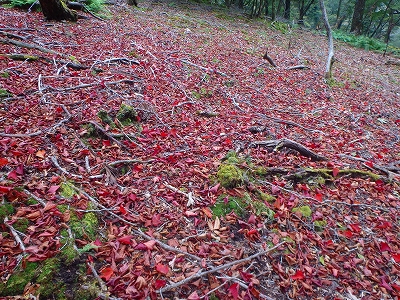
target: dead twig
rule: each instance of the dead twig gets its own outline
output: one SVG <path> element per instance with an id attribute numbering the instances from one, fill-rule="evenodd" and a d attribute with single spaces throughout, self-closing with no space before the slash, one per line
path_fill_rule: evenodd
<path id="1" fill-rule="evenodd" d="M 106 130 L 98 123 L 94 121 L 90 121 L 88 122 L 97 128 L 102 134 L 112 141 L 118 145 L 122 148 L 127 149 L 125 150 L 130 150 L 129 148 L 113 137 L 112 135 L 108 134 Z"/>
<path id="2" fill-rule="evenodd" d="M 24 188 L 24 193 L 28 195 L 32 198 L 38 202 L 44 207 L 46 206 L 46 202 L 42 199 L 38 197 L 29 191 L 25 189 Z"/>
<path id="3" fill-rule="evenodd" d="M 261 251 L 255 254 L 248 257 L 218 266 L 206 271 L 200 272 L 197 273 L 182 280 L 164 287 L 158 291 L 162 293 L 178 287 L 185 284 L 209 274 L 210 274 L 226 269 L 235 265 L 241 264 L 241 263 L 250 261 L 258 257 L 266 254 L 278 248 L 284 244 L 286 243 L 284 241 L 269 249 Z"/>
<path id="4" fill-rule="evenodd" d="M 69 172 L 64 168 L 60 166 L 56 157 L 55 156 L 51 156 L 50 158 L 55 167 L 56 167 L 63 173 L 69 176 L 81 179 L 84 178 L 80 175 L 74 174 Z"/>
<path id="5" fill-rule="evenodd" d="M 186 60 L 181 60 L 181 62 L 198 68 L 209 73 L 215 73 L 225 77 L 229 76 L 228 75 L 224 73 L 217 70 L 211 68 L 207 68 L 196 64 Z"/>

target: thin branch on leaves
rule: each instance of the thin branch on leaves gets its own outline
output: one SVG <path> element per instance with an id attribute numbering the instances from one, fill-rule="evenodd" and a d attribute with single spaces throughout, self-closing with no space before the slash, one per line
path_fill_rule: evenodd
<path id="1" fill-rule="evenodd" d="M 377 206 L 359 203 L 349 203 L 340 201 L 330 200 L 324 200 L 323 202 L 314 204 L 317 206 L 320 206 L 324 204 L 331 204 L 329 203 L 335 204 L 346 205 L 344 206 L 354 207 L 367 208 L 375 210 L 380 210 L 386 212 L 390 212 L 390 210 L 382 207 L 381 206 Z"/>
<path id="2" fill-rule="evenodd" d="M 284 148 L 289 148 L 297 151 L 302 155 L 306 157 L 308 157 L 315 161 L 322 161 L 327 160 L 327 158 L 316 153 L 312 151 L 306 147 L 292 140 L 283 138 L 283 139 L 264 141 L 259 141 L 251 142 L 248 146 L 249 148 L 253 148 L 259 146 L 270 148 L 274 148 L 274 152 L 281 148 L 286 147 Z"/>
<path id="3" fill-rule="evenodd" d="M 99 284 L 102 292 L 103 293 L 105 294 L 106 300 L 109 296 L 109 295 L 107 287 L 103 280 L 101 279 L 93 265 L 93 263 L 88 263 L 88 265 L 91 270 L 94 277 L 95 277 Z"/>
<path id="4" fill-rule="evenodd" d="M 298 65 L 289 67 L 285 68 L 288 70 L 305 69 L 311 69 L 307 66 L 303 65 Z"/>
<path id="5" fill-rule="evenodd" d="M 97 128 L 102 134 L 112 141 L 118 145 L 122 148 L 127 149 L 125 150 L 130 150 L 129 148 L 122 143 L 116 139 L 110 134 L 108 134 L 106 130 L 98 123 L 94 121 L 90 121 L 88 122 Z"/>
<path id="6" fill-rule="evenodd" d="M 187 197 L 188 199 L 187 205 L 188 207 L 194 204 L 197 200 L 198 203 L 200 199 L 197 199 L 197 197 L 194 197 L 192 193 L 193 192 L 186 193 L 172 186 L 165 182 L 163 184 L 169 189 L 175 192 L 183 195 Z"/>
<path id="7" fill-rule="evenodd" d="M 320 8 L 321 10 L 324 23 L 327 34 L 328 40 L 328 47 L 329 47 L 328 51 L 328 55 L 326 65 L 325 75 L 325 79 L 331 79 L 332 75 L 332 68 L 334 61 L 334 48 L 332 32 L 329 22 L 324 1 L 325 0 L 319 0 Z"/>
<path id="8" fill-rule="evenodd" d="M 160 293 L 162 293 L 178 287 L 185 284 L 209 274 L 215 273 L 221 270 L 224 270 L 230 267 L 246 262 L 250 261 L 258 257 L 266 254 L 278 248 L 284 244 L 286 242 L 282 242 L 269 249 L 261 251 L 255 254 L 248 257 L 218 266 L 206 271 L 200 272 L 199 272 L 180 281 L 169 285 L 159 290 Z"/>
<path id="9" fill-rule="evenodd" d="M 69 172 L 64 168 L 60 166 L 56 157 L 55 156 L 51 156 L 50 158 L 54 166 L 58 168 L 61 172 L 71 177 L 73 177 L 81 179 L 84 178 L 80 175 L 74 174 Z"/>
<path id="10" fill-rule="evenodd" d="M 145 161 L 134 159 L 122 160 L 114 161 L 106 164 L 109 166 L 113 166 L 121 164 L 125 164 L 138 163 L 144 164 L 146 163 L 150 163 L 154 161 L 154 159 L 152 159 Z"/>
<path id="11" fill-rule="evenodd" d="M 17 232 L 12 226 L 7 223 L 8 222 L 8 218 L 6 216 L 4 219 L 4 223 L 8 229 L 9 229 L 13 236 L 15 240 L 18 244 L 23 252 L 24 251 L 26 250 L 26 249 L 24 244 L 19 236 Z"/>
<path id="12" fill-rule="evenodd" d="M 202 260 L 202 258 L 179 249 L 170 246 L 146 234 L 139 229 L 132 229 L 132 233 L 133 233 L 140 236 L 146 240 L 150 241 L 151 240 L 155 241 L 159 246 L 165 250 L 173 252 L 182 254 L 200 263 Z M 137 227 L 137 224 L 135 224 L 114 213 L 108 209 L 103 205 L 96 199 L 81 189 L 73 185 L 71 187 L 89 199 L 95 206 L 95 207 L 99 207 L 104 210 L 109 214 L 114 217 L 127 224 L 132 226 Z"/>
<path id="13" fill-rule="evenodd" d="M 0 136 L 7 137 L 15 137 L 19 138 L 32 137 L 37 136 L 43 133 L 43 131 L 39 131 L 41 130 L 38 131 L 33 133 L 21 134 L 13 134 L 1 133 L 0 131 Z"/>
<path id="14" fill-rule="evenodd" d="M 19 47 L 31 49 L 35 49 L 45 53 L 47 53 L 60 56 L 60 57 L 69 58 L 68 56 L 62 53 L 49 49 L 36 45 L 28 43 L 17 41 L 10 39 L 4 38 L 6 39 L 0 39 L 0 43 L 11 44 Z"/>
<path id="15" fill-rule="evenodd" d="M 225 77 L 229 76 L 228 75 L 224 73 L 214 69 L 201 66 L 186 60 L 181 60 L 181 62 L 198 68 L 206 72 L 211 73 L 215 73 Z"/>
<path id="16" fill-rule="evenodd" d="M 18 35 L 3 31 L 0 30 L 0 34 L 5 36 L 9 38 L 14 38 L 22 40 L 26 40 L 26 37 L 25 37 Z"/>
<path id="17" fill-rule="evenodd" d="M 297 123 L 289 120 L 285 120 L 277 118 L 266 116 L 263 117 L 270 119 L 275 122 L 279 123 L 293 126 L 302 128 L 303 129 L 307 131 L 313 132 L 317 132 L 323 135 L 325 135 L 325 133 L 319 130 L 314 129 L 305 127 L 304 126 Z"/>
<path id="18" fill-rule="evenodd" d="M 29 191 L 25 189 L 24 188 L 24 193 L 28 195 L 32 198 L 38 202 L 44 207 L 46 206 L 46 202 L 42 199 L 38 197 Z"/>

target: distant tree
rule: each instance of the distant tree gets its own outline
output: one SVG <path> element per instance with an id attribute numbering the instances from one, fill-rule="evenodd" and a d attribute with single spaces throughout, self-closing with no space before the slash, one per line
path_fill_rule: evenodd
<path id="1" fill-rule="evenodd" d="M 349 30 L 357 35 L 358 35 L 362 34 L 363 26 L 363 17 L 365 6 L 366 0 L 356 0 L 351 24 L 351 29 Z"/>
<path id="2" fill-rule="evenodd" d="M 298 0 L 299 17 L 298 22 L 299 24 L 303 24 L 304 22 L 304 17 L 307 13 L 311 7 L 315 2 L 315 0 Z"/>
<path id="3" fill-rule="evenodd" d="M 326 65 L 325 78 L 327 79 L 331 79 L 332 77 L 332 67 L 334 60 L 334 51 L 333 38 L 331 28 L 329 23 L 325 5 L 323 0 L 319 0 L 321 10 L 324 23 L 327 33 L 329 50 L 328 48 L 328 56 Z"/>
<path id="4" fill-rule="evenodd" d="M 290 15 L 291 9 L 290 11 L 291 5 L 291 0 L 284 0 L 284 15 L 283 15 L 285 19 L 289 20 L 290 19 Z"/>

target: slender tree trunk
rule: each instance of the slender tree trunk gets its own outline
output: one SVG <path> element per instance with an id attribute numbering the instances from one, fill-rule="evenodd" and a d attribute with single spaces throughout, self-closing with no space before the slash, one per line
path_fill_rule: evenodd
<path id="1" fill-rule="evenodd" d="M 39 0 L 43 14 L 46 18 L 48 20 L 55 20 L 60 21 L 62 20 L 77 21 L 77 15 L 75 11 L 70 10 L 62 0 Z"/>
<path id="2" fill-rule="evenodd" d="M 340 17 L 341 8 L 342 4 L 342 0 L 339 0 L 338 7 L 336 14 L 336 23 L 337 25 Z"/>
<path id="3" fill-rule="evenodd" d="M 323 0 L 319 0 L 321 10 L 324 23 L 327 33 L 329 47 L 325 73 L 325 78 L 327 79 L 331 79 L 332 77 L 332 67 L 334 60 L 334 51 L 333 38 L 331 28 L 329 23 L 325 5 Z"/>
<path id="4" fill-rule="evenodd" d="M 274 21 L 275 21 L 276 17 L 275 1 L 277 0 L 270 0 L 272 1 L 271 12 L 271 20 Z"/>
<path id="5" fill-rule="evenodd" d="M 290 12 L 291 0 L 284 0 L 284 9 L 285 7 L 284 14 L 284 18 L 288 20 L 290 19 Z"/>
<path id="6" fill-rule="evenodd" d="M 366 0 L 356 0 L 351 26 L 351 27 L 350 31 L 356 33 L 354 34 L 358 35 L 362 34 L 363 21 L 363 17 Z"/>

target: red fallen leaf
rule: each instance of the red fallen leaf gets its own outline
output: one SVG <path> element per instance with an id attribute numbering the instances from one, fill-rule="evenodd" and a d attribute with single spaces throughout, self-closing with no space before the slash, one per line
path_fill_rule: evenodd
<path id="1" fill-rule="evenodd" d="M 0 158 L 0 167 L 2 167 L 8 164 L 9 163 L 7 159 L 8 158 Z"/>
<path id="2" fill-rule="evenodd" d="M 392 254 L 392 256 L 395 262 L 398 263 L 400 262 L 400 254 Z"/>
<path id="3" fill-rule="evenodd" d="M 157 227 L 162 224 L 161 219 L 161 215 L 159 214 L 154 214 L 152 218 L 152 225 L 156 227 Z"/>
<path id="4" fill-rule="evenodd" d="M 165 275 L 168 274 L 169 270 L 169 267 L 166 265 L 164 265 L 160 263 L 159 262 L 156 266 L 156 270 L 160 273 Z"/>
<path id="5" fill-rule="evenodd" d="M 19 175 L 23 175 L 24 173 L 24 168 L 22 164 L 18 166 L 15 170 L 15 172 Z"/>
<path id="6" fill-rule="evenodd" d="M 373 168 L 374 166 L 373 162 L 369 161 L 366 161 L 365 164 L 370 167 Z"/>
<path id="7" fill-rule="evenodd" d="M 60 186 L 58 185 L 54 186 L 51 186 L 48 191 L 49 194 L 55 194 L 57 190 L 58 190 Z"/>
<path id="8" fill-rule="evenodd" d="M 351 238 L 353 235 L 352 231 L 348 230 L 344 230 L 343 233 L 343 235 L 347 238 Z"/>
<path id="9" fill-rule="evenodd" d="M 167 280 L 163 280 L 157 279 L 154 284 L 154 288 L 157 289 L 159 289 L 165 286 L 167 282 L 165 281 Z"/>
<path id="10" fill-rule="evenodd" d="M 100 275 L 101 279 L 102 278 L 106 281 L 107 281 L 111 278 L 114 273 L 113 269 L 111 267 L 107 267 L 103 269 L 102 268 Z"/>
<path id="11" fill-rule="evenodd" d="M 189 165 L 192 165 L 195 161 L 190 158 L 188 158 L 188 160 L 187 158 L 185 162 Z"/>
<path id="12" fill-rule="evenodd" d="M 321 193 L 317 193 L 315 196 L 316 200 L 320 202 L 322 202 L 323 198 L 323 195 Z"/>
<path id="13" fill-rule="evenodd" d="M 380 242 L 380 251 L 382 252 L 387 251 L 391 251 L 391 250 L 390 246 L 386 243 L 384 242 Z"/>
<path id="14" fill-rule="evenodd" d="M 11 171 L 7 176 L 7 178 L 13 180 L 17 180 L 18 178 L 17 174 L 15 170 Z"/>
<path id="15" fill-rule="evenodd" d="M 217 193 L 218 189 L 220 185 L 220 183 L 217 184 L 213 187 L 209 189 L 209 192 L 213 193 Z"/>
<path id="16" fill-rule="evenodd" d="M 38 150 L 36 153 L 36 157 L 38 157 L 44 159 L 46 151 L 44 150 Z"/>
<path id="17" fill-rule="evenodd" d="M 372 276 L 372 272 L 366 267 L 364 267 L 364 275 L 367 276 Z"/>
<path id="18" fill-rule="evenodd" d="M 360 228 L 359 224 L 349 224 L 348 226 L 352 231 L 356 233 L 360 233 L 361 232 L 361 228 Z"/>
<path id="19" fill-rule="evenodd" d="M 332 170 L 333 176 L 336 177 L 339 173 L 339 169 L 336 167 L 335 166 Z"/>
<path id="20" fill-rule="evenodd" d="M 392 283 L 392 288 L 393 288 L 398 291 L 400 291 L 400 285 L 399 285 Z"/>
<path id="21" fill-rule="evenodd" d="M 0 187 L 0 194 L 4 194 L 9 192 L 12 188 L 11 187 L 1 186 Z"/>
<path id="22" fill-rule="evenodd" d="M 338 275 L 338 270 L 334 268 L 333 267 L 332 272 L 333 276 L 337 277 Z"/>
<path id="23" fill-rule="evenodd" d="M 123 205 L 120 205 L 119 208 L 119 212 L 123 214 L 126 214 L 127 212 L 127 211 Z"/>
<path id="24" fill-rule="evenodd" d="M 251 214 L 248 220 L 248 223 L 251 224 L 255 224 L 256 222 L 256 218 L 254 214 Z"/>
<path id="25" fill-rule="evenodd" d="M 148 250 L 148 248 L 144 243 L 140 243 L 136 245 L 134 249 L 137 250 Z"/>
<path id="26" fill-rule="evenodd" d="M 249 282 L 250 282 L 253 277 L 253 275 L 249 273 L 243 271 L 239 271 L 241 276 L 242 277 L 244 281 Z"/>
<path id="27" fill-rule="evenodd" d="M 102 243 L 98 237 L 93 243 L 95 246 L 102 246 Z"/>
<path id="28" fill-rule="evenodd" d="M 390 291 L 394 290 L 393 289 L 385 280 L 385 276 L 382 276 L 381 279 L 381 286 Z"/>
<path id="29" fill-rule="evenodd" d="M 157 242 L 155 240 L 152 240 L 148 241 L 144 243 L 143 243 L 147 248 L 148 250 L 152 250 L 154 246 L 154 244 L 155 246 Z"/>
<path id="30" fill-rule="evenodd" d="M 118 238 L 118 241 L 122 244 L 128 245 L 131 244 L 131 240 L 133 237 L 132 235 L 128 235 L 123 237 Z"/>
<path id="31" fill-rule="evenodd" d="M 388 229 L 392 228 L 392 223 L 387 221 L 383 221 L 378 225 L 377 224 L 376 228 L 383 229 L 390 228 Z"/>
<path id="32" fill-rule="evenodd" d="M 197 293 L 196 291 L 194 292 L 193 293 L 189 295 L 187 299 L 190 300 L 199 300 L 200 298 Z"/>
<path id="33" fill-rule="evenodd" d="M 193 217 L 198 215 L 198 212 L 187 211 L 186 210 L 184 214 L 188 217 Z"/>
<path id="34" fill-rule="evenodd" d="M 111 146 L 111 141 L 109 140 L 103 140 L 102 142 L 103 146 L 107 147 L 110 146 Z"/>
<path id="35" fill-rule="evenodd" d="M 330 168 L 334 168 L 334 163 L 330 161 L 328 162 L 327 163 L 327 167 Z"/>
<path id="36" fill-rule="evenodd" d="M 239 292 L 239 284 L 237 283 L 233 283 L 228 289 L 233 298 L 234 299 L 236 300 L 238 298 Z"/>
<path id="37" fill-rule="evenodd" d="M 297 270 L 295 274 L 290 277 L 294 280 L 303 280 L 305 278 L 304 274 L 301 270 Z"/>

